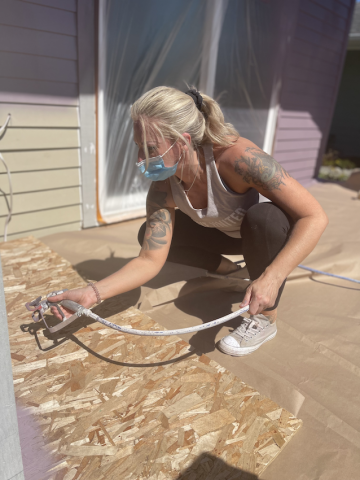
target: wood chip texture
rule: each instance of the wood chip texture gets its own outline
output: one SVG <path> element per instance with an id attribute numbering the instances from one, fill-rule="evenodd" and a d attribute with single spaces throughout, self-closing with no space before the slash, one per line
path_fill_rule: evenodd
<path id="1" fill-rule="evenodd" d="M 302 422 L 287 411 L 249 386 L 210 358 L 191 350 L 190 345 L 178 337 L 145 337 L 122 334 L 86 318 L 81 318 L 62 332 L 50 335 L 42 322 L 34 323 L 23 304 L 54 290 L 84 286 L 85 282 L 66 261 L 36 238 L 29 237 L 0 244 L 8 317 L 8 324 L 13 366 L 14 387 L 18 405 L 39 424 L 43 439 L 43 449 L 54 458 L 48 478 L 53 480 L 170 479 L 198 480 L 242 478 L 240 472 L 246 471 L 258 475 L 274 460 L 300 427 Z M 147 316 L 133 307 L 123 311 L 120 295 L 96 307 L 95 312 L 115 323 L 139 329 L 164 329 Z M 59 322 L 49 314 L 47 318 L 51 327 Z"/>

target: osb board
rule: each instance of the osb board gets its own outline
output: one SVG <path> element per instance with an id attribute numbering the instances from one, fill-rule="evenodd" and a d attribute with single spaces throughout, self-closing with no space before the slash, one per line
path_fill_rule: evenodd
<path id="1" fill-rule="evenodd" d="M 261 474 L 301 426 L 302 422 L 268 398 L 263 396 L 205 355 L 197 355 L 186 342 L 175 336 L 151 338 L 122 334 L 88 319 L 81 319 L 66 330 L 53 335 L 49 334 L 42 323 L 34 324 L 24 307 L 24 303 L 50 291 L 64 287 L 73 288 L 84 285 L 84 280 L 72 269 L 70 264 L 38 240 L 30 237 L 0 244 L 13 364 L 14 387 L 17 400 L 27 413 L 39 422 L 47 452 L 53 456 L 53 466 L 49 478 L 54 480 L 183 479 L 238 479 L 243 471 Z M 121 312 L 121 301 L 112 299 L 97 307 L 96 312 L 116 323 L 142 329 L 163 329 L 150 318 L 133 307 Z M 56 324 L 57 320 L 49 316 L 49 323 Z"/>

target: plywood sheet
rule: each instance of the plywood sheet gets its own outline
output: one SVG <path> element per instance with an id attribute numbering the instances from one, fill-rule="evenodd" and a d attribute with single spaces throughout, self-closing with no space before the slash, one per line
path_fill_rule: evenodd
<path id="1" fill-rule="evenodd" d="M 199 355 L 184 341 L 177 336 L 149 338 L 122 334 L 86 319 L 81 319 L 66 331 L 54 336 L 47 333 L 42 324 L 34 324 L 23 306 L 25 302 L 47 292 L 63 287 L 73 288 L 85 284 L 70 264 L 39 241 L 30 237 L 0 244 L 7 306 L 15 392 L 18 401 L 29 416 L 36 419 L 42 431 L 46 450 L 54 459 L 51 478 L 55 480 L 100 479 L 223 479 L 238 478 L 243 470 L 259 475 L 281 451 L 301 425 L 301 421 L 242 381 L 216 362 L 204 355 Z M 140 329 L 160 329 L 164 328 L 134 307 L 121 312 L 121 298 L 114 297 L 96 308 L 99 315 L 116 323 Z M 58 320 L 49 318 L 53 325 Z"/>

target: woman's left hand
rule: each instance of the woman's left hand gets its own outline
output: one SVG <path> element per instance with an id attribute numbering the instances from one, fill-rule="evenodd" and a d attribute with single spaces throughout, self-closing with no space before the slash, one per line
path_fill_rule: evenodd
<path id="1" fill-rule="evenodd" d="M 241 303 L 239 308 L 249 305 L 249 312 L 252 316 L 258 314 L 269 308 L 273 307 L 275 303 L 281 283 L 279 281 L 272 278 L 264 273 L 257 279 L 253 281 L 246 291 L 245 297 Z"/>

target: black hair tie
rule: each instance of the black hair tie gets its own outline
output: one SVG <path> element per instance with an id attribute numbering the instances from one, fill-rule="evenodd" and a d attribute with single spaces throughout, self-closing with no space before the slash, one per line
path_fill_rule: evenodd
<path id="1" fill-rule="evenodd" d="M 187 91 L 184 93 L 190 96 L 191 96 L 195 103 L 199 111 L 201 111 L 201 107 L 203 102 L 203 98 L 199 92 L 195 89 L 191 89 Z"/>

